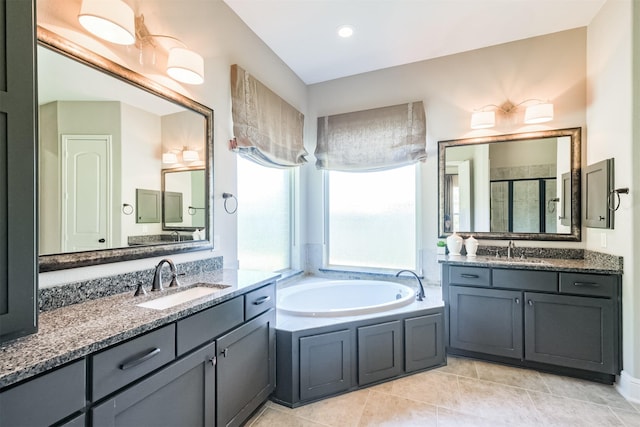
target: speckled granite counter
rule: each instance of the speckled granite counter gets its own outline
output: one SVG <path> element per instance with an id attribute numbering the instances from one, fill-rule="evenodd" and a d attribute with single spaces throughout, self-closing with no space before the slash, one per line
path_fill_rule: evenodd
<path id="1" fill-rule="evenodd" d="M 176 290 L 168 289 L 159 294 L 151 293 L 147 296 L 135 297 L 129 292 L 71 305 L 58 309 L 40 313 L 38 333 L 3 344 L 0 348 L 0 388 L 28 378 L 140 334 L 154 329 L 259 287 L 272 281 L 277 278 L 277 274 L 260 272 L 227 270 L 216 270 L 211 272 L 181 277 L 182 288 Z M 175 292 L 198 283 L 218 284 L 230 286 L 208 296 L 163 310 L 159 310 L 137 307 L 137 304 Z"/>
<path id="2" fill-rule="evenodd" d="M 589 251 L 584 251 L 584 257 L 579 259 L 543 258 L 527 258 L 523 259 L 517 258 L 508 259 L 505 257 L 498 257 L 487 255 L 479 255 L 475 257 L 459 256 L 445 255 L 447 256 L 439 256 L 438 261 L 444 263 L 451 265 L 461 265 L 502 268 L 574 272 L 578 272 L 608 274 L 623 274 L 623 262 L 622 257 L 620 257 Z"/>

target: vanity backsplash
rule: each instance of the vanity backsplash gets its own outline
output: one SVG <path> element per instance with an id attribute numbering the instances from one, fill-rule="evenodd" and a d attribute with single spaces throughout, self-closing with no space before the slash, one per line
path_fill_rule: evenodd
<path id="1" fill-rule="evenodd" d="M 148 269 L 125 273 L 88 280 L 74 282 L 49 288 L 39 289 L 38 293 L 39 311 L 47 311 L 70 305 L 130 291 L 134 292 L 138 284 L 142 283 L 146 287 L 151 284 L 154 272 L 154 266 Z M 220 269 L 223 265 L 223 256 L 222 256 L 176 264 L 179 275 L 193 275 Z M 165 278 L 171 277 L 166 273 Z"/>

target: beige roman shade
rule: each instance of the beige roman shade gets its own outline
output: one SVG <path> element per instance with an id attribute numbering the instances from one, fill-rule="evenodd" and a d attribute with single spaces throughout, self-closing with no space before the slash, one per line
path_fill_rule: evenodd
<path id="1" fill-rule="evenodd" d="M 322 117 L 318 118 L 317 144 L 315 152 L 316 166 L 320 169 L 348 171 L 371 171 L 388 169 L 402 166 L 426 159 L 426 120 L 422 101 L 411 103 Z"/>
<path id="2" fill-rule="evenodd" d="M 239 66 L 234 64 L 231 68 L 231 85 L 233 129 L 235 138 L 231 142 L 231 148 L 242 156 L 265 166 L 276 167 L 294 167 L 306 163 L 305 156 L 308 154 L 303 145 L 303 135 L 304 115 L 289 104 Z"/>

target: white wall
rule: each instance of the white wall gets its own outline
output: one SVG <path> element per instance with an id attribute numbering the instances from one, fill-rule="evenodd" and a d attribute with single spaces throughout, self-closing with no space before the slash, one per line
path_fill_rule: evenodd
<path id="1" fill-rule="evenodd" d="M 587 40 L 587 63 L 588 93 L 587 114 L 588 134 L 586 148 L 586 164 L 591 164 L 607 158 L 615 158 L 615 187 L 630 187 L 631 195 L 622 196 L 620 208 L 615 214 L 615 230 L 586 229 L 584 237 L 587 248 L 624 257 L 623 294 L 623 385 L 635 399 L 640 400 L 640 293 L 635 285 L 636 265 L 640 257 L 640 250 L 634 250 L 640 240 L 628 238 L 638 232 L 633 220 L 638 218 L 638 208 L 634 201 L 637 191 L 640 148 L 633 145 L 634 117 L 633 98 L 634 77 L 632 73 L 633 25 L 640 25 L 637 14 L 634 22 L 634 7 L 631 0 L 609 0 L 588 27 Z M 600 244 L 603 235 L 607 243 L 605 248 Z M 636 73 L 635 84 L 639 81 Z M 635 382 L 635 386 L 628 385 Z"/>
<path id="2" fill-rule="evenodd" d="M 236 194 L 236 155 L 228 150 L 227 142 L 232 136 L 229 75 L 230 65 L 237 63 L 304 114 L 308 123 L 310 117 L 307 113 L 307 87 L 221 0 L 193 0 L 186 9 L 182 2 L 173 0 L 132 2 L 135 10 L 145 15 L 145 22 L 168 20 L 181 20 L 188 24 L 189 34 L 170 34 L 183 40 L 205 57 L 205 84 L 198 86 L 180 85 L 165 76 L 161 68 L 162 58 L 159 51 L 157 66 L 140 66 L 136 49 L 103 43 L 88 35 L 79 25 L 76 18 L 80 5 L 80 1 L 37 0 L 37 23 L 122 65 L 139 72 L 213 109 L 214 115 L 214 234 L 219 245 L 213 252 L 206 251 L 171 255 L 176 262 L 222 255 L 226 268 L 237 266 L 236 216 L 225 213 L 221 195 L 224 191 Z M 39 274 L 40 286 L 45 287 L 76 280 L 81 280 L 152 267 L 157 258 Z M 150 31 L 161 33 L 165 29 L 149 27 Z M 307 130 L 311 126 L 305 122 Z M 242 209 L 242 199 L 238 207 Z"/>
<path id="3" fill-rule="evenodd" d="M 310 115 L 315 117 L 421 100 L 425 104 L 427 124 L 427 161 L 421 165 L 422 193 L 422 235 L 419 243 L 424 251 L 423 263 L 427 280 L 439 281 L 439 267 L 436 262 L 437 220 L 437 141 L 443 140 L 548 129 L 585 126 L 586 84 L 586 29 L 582 28 L 500 45 L 445 57 L 372 72 L 309 86 Z M 541 125 L 523 125 L 523 109 L 508 117 L 497 117 L 497 125 L 494 129 L 473 131 L 469 128 L 471 111 L 487 104 L 517 103 L 528 98 L 548 99 L 555 104 L 555 120 Z M 320 253 L 323 241 L 322 228 L 317 225 L 322 223 L 322 174 L 311 167 L 306 167 L 307 213 L 302 215 L 308 219 L 306 234 L 310 252 Z M 521 242 L 521 245 L 583 247 L 583 243 Z M 316 123 L 309 132 L 315 136 Z M 313 149 L 315 144 L 309 143 L 308 149 Z"/>

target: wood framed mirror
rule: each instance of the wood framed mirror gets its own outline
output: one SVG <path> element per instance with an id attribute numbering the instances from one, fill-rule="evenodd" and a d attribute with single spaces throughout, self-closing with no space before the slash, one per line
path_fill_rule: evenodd
<path id="1" fill-rule="evenodd" d="M 213 187 L 213 111 L 209 108 L 61 37 L 42 27 L 38 27 L 39 145 L 39 267 L 41 272 L 157 256 L 178 252 L 213 249 L 213 209 L 211 196 Z M 197 197 L 205 234 L 197 240 L 172 238 L 178 230 L 164 228 L 161 220 L 144 223 L 135 221 L 135 189 L 162 190 L 163 169 L 188 167 L 201 169 L 202 180 Z M 179 154 L 187 149 L 198 153 L 198 160 L 183 161 Z M 163 165 L 163 153 L 174 151 L 177 164 Z"/>
<path id="2" fill-rule="evenodd" d="M 439 237 L 444 238 L 454 231 L 464 236 L 472 235 L 479 239 L 581 241 L 581 188 L 580 184 L 581 166 L 581 128 L 563 129 L 464 139 L 439 141 L 438 145 L 439 159 Z"/>

